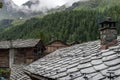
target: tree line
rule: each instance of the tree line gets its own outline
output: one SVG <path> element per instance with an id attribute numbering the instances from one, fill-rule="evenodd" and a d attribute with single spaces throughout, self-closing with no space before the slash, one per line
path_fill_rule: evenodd
<path id="1" fill-rule="evenodd" d="M 119 16 L 120 10 L 120 6 L 116 4 L 113 5 L 109 7 L 92 9 L 93 8 L 77 10 L 73 10 L 58 12 L 50 14 L 47 15 L 42 18 L 33 17 L 33 18 L 27 20 L 22 24 L 13 26 L 11 23 L 11 27 L 10 27 L 3 29 L 2 30 L 0 33 L 0 39 L 3 40 L 11 38 L 12 39 L 21 39 L 36 38 L 40 38 L 46 43 L 48 43 L 53 37 L 60 40 L 67 42 L 71 42 L 75 41 L 84 42 L 88 41 L 97 40 L 99 37 L 99 23 L 105 19 L 105 17 L 109 16 L 113 18 L 115 20 L 119 21 L 120 19 L 120 14 Z M 118 34 L 120 34 L 120 28 L 119 26 L 120 24 L 117 25 L 118 29 Z"/>

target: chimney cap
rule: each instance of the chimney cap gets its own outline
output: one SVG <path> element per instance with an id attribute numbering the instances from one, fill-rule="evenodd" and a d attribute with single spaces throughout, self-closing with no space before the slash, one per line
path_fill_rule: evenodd
<path id="1" fill-rule="evenodd" d="M 106 21 L 111 21 L 113 19 L 110 17 L 106 17 Z"/>
<path id="2" fill-rule="evenodd" d="M 99 23 L 101 24 L 105 24 L 108 23 L 106 24 L 111 23 L 117 23 L 117 21 L 113 21 L 111 17 L 105 17 L 107 18 L 103 21 Z"/>

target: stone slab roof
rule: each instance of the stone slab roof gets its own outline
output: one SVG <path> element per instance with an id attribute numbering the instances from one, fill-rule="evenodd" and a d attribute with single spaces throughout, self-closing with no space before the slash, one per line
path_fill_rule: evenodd
<path id="1" fill-rule="evenodd" d="M 34 62 L 25 68 L 25 70 L 31 73 L 42 76 L 50 78 L 57 80 L 85 80 L 85 78 L 88 78 L 88 80 L 110 80 L 110 78 L 114 78 L 114 80 L 120 80 L 120 37 L 118 37 L 118 44 L 114 45 L 116 46 L 109 47 L 109 49 L 105 50 L 100 50 L 100 41 L 87 42 L 87 43 L 80 44 L 70 47 L 58 50 L 50 54 L 43 58 L 39 59 L 39 60 Z"/>
<path id="2" fill-rule="evenodd" d="M 31 80 L 30 77 L 23 72 L 23 67 L 27 66 L 25 65 L 13 65 L 11 69 L 11 71 L 10 80 Z"/>
<path id="3" fill-rule="evenodd" d="M 9 49 L 11 47 L 11 43 L 12 43 L 12 47 L 15 48 L 20 48 L 31 47 L 35 47 L 36 43 L 37 45 L 40 40 L 41 39 L 28 39 L 26 40 L 20 39 L 16 40 L 8 41 L 0 41 L 0 49 Z"/>

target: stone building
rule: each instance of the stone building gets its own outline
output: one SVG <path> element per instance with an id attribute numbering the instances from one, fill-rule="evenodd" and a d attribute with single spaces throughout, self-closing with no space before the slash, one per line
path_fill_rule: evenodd
<path id="1" fill-rule="evenodd" d="M 117 32 L 116 21 L 114 21 L 109 17 L 107 17 L 107 19 L 99 24 L 101 24 L 99 31 L 100 29 L 100 34 L 101 46 L 102 44 L 101 49 L 107 49 L 108 47 L 117 43 Z"/>

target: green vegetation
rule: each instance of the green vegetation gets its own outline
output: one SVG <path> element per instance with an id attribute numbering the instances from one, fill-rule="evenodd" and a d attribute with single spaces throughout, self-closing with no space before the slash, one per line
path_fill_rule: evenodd
<path id="1" fill-rule="evenodd" d="M 8 68 L 0 68 L 0 77 L 5 77 L 3 78 L 9 79 L 10 75 L 10 69 Z"/>
<path id="2" fill-rule="evenodd" d="M 104 18 L 108 16 L 112 17 L 113 19 L 119 21 L 120 19 L 120 2 L 119 0 L 97 0 L 97 3 L 96 0 L 90 0 L 90 2 L 86 2 L 84 6 L 79 4 L 78 4 L 71 9 L 70 8 L 65 11 L 53 13 L 47 15 L 41 18 L 39 17 L 34 17 L 30 19 L 21 21 L 22 20 L 14 21 L 12 22 L 11 27 L 4 28 L 1 28 L 0 33 L 0 39 L 2 40 L 10 38 L 15 39 L 21 38 L 25 39 L 30 38 L 40 38 L 44 40 L 45 42 L 45 43 L 50 41 L 52 36 L 56 37 L 58 39 L 62 40 L 66 42 L 71 42 L 75 40 L 76 41 L 84 42 L 98 39 L 99 35 L 99 31 L 98 30 L 99 26 L 99 22 L 103 21 Z M 118 29 L 119 31 L 120 29 L 120 24 L 117 25 Z M 117 32 L 120 34 L 120 31 Z M 107 2 L 109 1 L 109 3 Z M 116 2 L 117 1 L 119 2 Z"/>
<path id="3" fill-rule="evenodd" d="M 0 7 L 1 9 L 3 5 L 1 1 L 0 3 Z"/>

